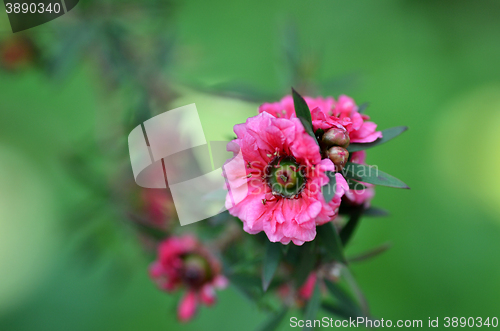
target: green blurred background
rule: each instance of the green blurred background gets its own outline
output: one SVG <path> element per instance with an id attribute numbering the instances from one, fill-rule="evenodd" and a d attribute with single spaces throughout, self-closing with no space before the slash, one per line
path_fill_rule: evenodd
<path id="1" fill-rule="evenodd" d="M 370 151 L 367 162 L 405 181 L 412 189 L 408 192 L 380 187 L 372 204 L 390 210 L 391 217 L 364 220 L 347 252 L 350 256 L 389 240 L 393 248 L 376 259 L 351 266 L 366 295 L 373 314 L 386 319 L 420 319 L 470 316 L 500 316 L 500 170 L 497 165 L 500 160 L 500 1 L 290 1 L 211 1 L 175 2 L 170 18 L 176 41 L 175 63 L 167 75 L 177 82 L 178 97 L 173 106 L 196 102 L 208 140 L 225 139 L 231 134 L 233 125 L 256 113 L 257 104 L 222 98 L 185 87 L 189 83 L 242 82 L 276 95 L 287 93 L 282 52 L 283 26 L 292 20 L 296 25 L 303 55 L 322 58 L 315 77 L 319 80 L 346 76 L 349 83 L 331 89 L 331 95 L 348 94 L 359 103 L 370 101 L 368 113 L 381 129 L 407 124 L 411 130 L 394 141 Z M 146 274 L 147 260 L 133 244 L 118 244 L 102 258 L 82 258 L 80 241 L 87 216 L 81 217 L 82 228 L 68 228 L 68 212 L 85 215 L 86 207 L 81 201 L 90 194 L 69 175 L 62 157 L 68 151 L 78 152 L 85 143 L 121 124 L 122 118 L 113 119 L 111 108 L 120 108 L 119 95 L 111 101 L 101 83 L 96 63 L 83 56 L 77 59 L 64 79 L 50 79 L 38 69 L 0 73 L 0 330 L 198 330 L 202 329 L 253 330 L 267 317 L 232 288 L 220 292 L 217 306 L 201 310 L 196 320 L 186 325 L 177 324 L 174 313 L 178 296 L 169 296 L 157 290 Z M 54 38 L 53 29 L 64 22 L 53 21 L 35 29 L 37 38 Z M 116 269 L 112 268 L 115 253 L 125 256 L 132 268 Z M 165 18 L 155 10 L 144 22 L 154 27 Z M 9 37 L 7 18 L 1 15 L 1 37 Z M 148 28 L 140 25 L 129 27 L 140 37 Z M 290 328 L 285 320 L 282 330 Z"/>

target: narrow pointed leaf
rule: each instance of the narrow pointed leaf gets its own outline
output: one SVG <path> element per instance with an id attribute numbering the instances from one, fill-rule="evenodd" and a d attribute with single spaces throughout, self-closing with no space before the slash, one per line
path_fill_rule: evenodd
<path id="1" fill-rule="evenodd" d="M 319 281 L 316 281 L 316 282 L 313 293 L 307 304 L 304 316 L 304 320 L 314 320 L 317 314 L 321 304 L 321 296 L 319 284 Z M 303 330 L 310 330 L 313 328 L 304 327 Z"/>
<path id="2" fill-rule="evenodd" d="M 325 279 L 324 281 L 327 288 L 330 293 L 338 302 L 339 307 L 348 314 L 353 317 L 363 316 L 361 310 L 354 300 L 337 284 Z"/>
<path id="3" fill-rule="evenodd" d="M 409 128 L 405 126 L 398 126 L 400 127 L 395 127 L 383 130 L 382 131 L 382 138 L 379 138 L 373 142 L 369 143 L 353 143 L 349 145 L 347 149 L 350 153 L 363 150 L 377 146 L 382 144 L 398 136 Z"/>
<path id="4" fill-rule="evenodd" d="M 312 137 L 313 137 L 316 143 L 318 144 L 316 137 L 313 132 L 312 127 L 312 125 L 307 122 L 307 120 L 301 117 L 299 117 L 299 119 L 304 127 L 306 132 Z"/>
<path id="5" fill-rule="evenodd" d="M 364 317 L 370 316 L 369 306 L 365 296 L 362 291 L 352 274 L 348 268 L 342 268 L 341 273 L 346 281 L 346 282 L 350 289 L 352 289 L 354 295 L 357 300 L 356 303 L 356 307 L 359 307 L 360 311 L 359 310 L 360 316 L 366 316 Z"/>
<path id="6" fill-rule="evenodd" d="M 316 137 L 313 131 L 312 120 L 310 111 L 308 106 L 306 102 L 302 96 L 292 88 L 292 94 L 294 102 L 294 106 L 296 115 L 299 119 L 304 127 L 306 131 L 310 136 L 314 138 L 315 142 L 318 144 Z"/>
<path id="7" fill-rule="evenodd" d="M 307 243 L 300 247 L 300 252 L 298 265 L 296 267 L 296 271 L 294 274 L 294 281 L 297 288 L 301 287 L 307 279 L 309 275 L 314 269 L 316 265 L 317 257 L 316 248 L 316 244 L 314 240 L 313 242 Z"/>
<path id="8" fill-rule="evenodd" d="M 287 255 L 289 250 L 291 246 L 290 244 L 286 245 L 281 245 L 282 250 L 282 254 L 285 256 Z"/>
<path id="9" fill-rule="evenodd" d="M 323 225 L 318 227 L 317 228 L 317 234 L 322 244 L 327 250 L 327 260 L 333 260 L 338 261 L 343 263 L 347 263 L 345 258 L 341 241 L 339 235 L 331 223 L 327 223 Z"/>
<path id="10" fill-rule="evenodd" d="M 354 314 L 350 311 L 344 308 L 337 304 L 327 303 L 322 303 L 321 308 L 328 312 L 329 312 L 339 317 L 346 319 L 353 318 L 357 318 L 356 314 Z"/>
<path id="11" fill-rule="evenodd" d="M 348 184 L 350 189 L 353 190 L 363 190 L 367 188 L 364 184 L 361 183 L 351 179 L 348 179 L 346 180 Z"/>
<path id="12" fill-rule="evenodd" d="M 391 215 L 389 213 L 389 212 L 381 208 L 370 206 L 370 207 L 364 210 L 363 215 L 369 217 L 382 217 Z"/>
<path id="13" fill-rule="evenodd" d="M 304 118 L 312 127 L 312 119 L 310 111 L 308 106 L 305 100 L 296 90 L 292 88 L 292 94 L 294 102 L 294 106 L 296 114 L 297 117 L 302 118 Z"/>
<path id="14" fill-rule="evenodd" d="M 405 183 L 398 179 L 388 174 L 383 172 L 374 166 L 365 165 L 348 162 L 345 167 L 343 171 L 344 177 L 363 182 L 390 187 L 399 188 L 410 189 Z"/>
<path id="15" fill-rule="evenodd" d="M 363 210 L 363 216 L 370 217 L 379 217 L 390 216 L 389 212 L 381 208 L 372 206 L 367 208 Z M 339 214 L 344 215 L 351 215 L 359 206 L 344 204 L 340 206 L 339 210 Z"/>
<path id="16" fill-rule="evenodd" d="M 278 243 L 268 242 L 267 244 L 266 251 L 263 263 L 262 276 L 262 282 L 263 290 L 266 292 L 279 264 L 282 256 L 282 247 L 281 249 L 282 244 Z"/>
<path id="17" fill-rule="evenodd" d="M 284 317 L 285 317 L 288 310 L 287 307 L 283 307 L 281 311 L 276 314 L 273 314 L 269 320 L 258 330 L 262 331 L 273 331 L 277 329 Z"/>
<path id="18" fill-rule="evenodd" d="M 366 102 L 362 104 L 358 107 L 358 112 L 361 114 L 363 114 L 366 109 L 368 108 L 369 104 L 370 103 Z"/>
<path id="19" fill-rule="evenodd" d="M 330 171 L 326 171 L 325 173 L 329 179 L 329 181 L 326 185 L 322 186 L 322 193 L 326 203 L 332 202 L 331 201 L 335 195 L 336 189 L 336 179 L 335 172 Z"/>
<path id="20" fill-rule="evenodd" d="M 363 211 L 363 207 L 362 206 L 358 206 L 358 207 L 352 210 L 350 218 L 346 225 L 344 226 L 340 232 L 340 239 L 343 246 L 345 247 L 353 235 L 359 223 Z"/>
<path id="21" fill-rule="evenodd" d="M 235 273 L 227 275 L 232 285 L 234 286 L 247 298 L 253 302 L 257 301 L 262 295 L 261 282 L 257 275 L 239 274 L 233 274 Z"/>
<path id="22" fill-rule="evenodd" d="M 381 245 L 361 254 L 352 257 L 347 259 L 350 262 L 359 262 L 367 260 L 375 257 L 383 253 L 388 250 L 391 246 L 391 244 L 389 243 L 385 243 Z"/>

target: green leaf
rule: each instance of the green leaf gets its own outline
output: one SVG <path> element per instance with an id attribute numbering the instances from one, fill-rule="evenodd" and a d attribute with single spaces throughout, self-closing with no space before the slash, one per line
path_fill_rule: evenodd
<path id="1" fill-rule="evenodd" d="M 287 255 L 289 250 L 291 246 L 290 244 L 286 245 L 281 245 L 282 250 L 282 254 L 285 256 Z"/>
<path id="2" fill-rule="evenodd" d="M 314 320 L 317 315 L 319 309 L 321 304 L 321 296 L 319 284 L 319 278 L 316 282 L 313 293 L 307 304 L 304 316 L 304 320 Z M 313 328 L 304 327 L 303 330 L 309 330 Z"/>
<path id="3" fill-rule="evenodd" d="M 233 285 L 246 297 L 251 301 L 254 302 L 258 300 L 262 297 L 261 281 L 256 275 L 244 274 L 239 274 L 233 273 L 228 275 L 228 277 L 232 285 Z"/>
<path id="4" fill-rule="evenodd" d="M 269 320 L 258 330 L 262 331 L 272 331 L 277 329 L 283 319 L 286 315 L 288 309 L 285 305 L 285 307 L 283 307 L 281 311 L 276 314 L 273 314 Z"/>
<path id="5" fill-rule="evenodd" d="M 342 229 L 339 236 L 343 246 L 345 247 L 354 233 L 354 232 L 358 225 L 363 211 L 363 207 L 362 206 L 358 206 L 358 207 L 352 210 L 350 215 L 351 215 L 349 220 L 347 223 Z"/>
<path id="6" fill-rule="evenodd" d="M 365 165 L 348 162 L 345 167 L 343 171 L 344 177 L 363 182 L 390 187 L 399 188 L 410 189 L 405 183 L 398 179 L 388 174 L 383 172 L 374 166 Z"/>
<path id="7" fill-rule="evenodd" d="M 382 217 L 390 215 L 389 212 L 381 208 L 371 206 L 363 210 L 363 216 L 370 217 Z M 339 214 L 344 215 L 351 215 L 360 206 L 344 204 L 339 207 Z"/>
<path id="8" fill-rule="evenodd" d="M 346 179 L 346 180 L 348 184 L 350 189 L 355 190 L 363 190 L 367 188 L 364 184 L 361 183 L 351 179 Z"/>
<path id="9" fill-rule="evenodd" d="M 323 136 L 324 132 L 324 130 L 323 129 L 319 129 L 315 131 L 315 137 L 317 141 L 320 141 L 322 136 Z"/>
<path id="10" fill-rule="evenodd" d="M 369 104 L 370 103 L 366 102 L 362 104 L 358 107 L 358 113 L 363 114 L 366 109 L 368 108 Z"/>
<path id="11" fill-rule="evenodd" d="M 382 131 L 382 138 L 379 138 L 373 142 L 369 143 L 353 143 L 348 146 L 347 149 L 350 153 L 363 150 L 377 146 L 386 142 L 398 136 L 409 128 L 405 126 L 398 126 L 400 127 L 395 127 L 387 129 Z"/>
<path id="12" fill-rule="evenodd" d="M 328 290 L 332 295 L 338 302 L 339 306 L 343 312 L 349 314 L 349 316 L 354 317 L 363 316 L 361 310 L 353 299 L 337 284 L 325 279 L 324 281 L 326 286 Z"/>
<path id="13" fill-rule="evenodd" d="M 357 316 L 351 312 L 343 308 L 339 305 L 335 305 L 330 303 L 323 303 L 321 306 L 324 310 L 333 314 L 339 317 L 346 319 L 353 318 L 357 318 Z"/>
<path id="14" fill-rule="evenodd" d="M 330 171 L 326 171 L 325 173 L 329 179 L 329 181 L 326 185 L 322 186 L 322 193 L 326 203 L 328 203 L 332 200 L 335 195 L 336 189 L 336 181 L 335 172 Z"/>
<path id="15" fill-rule="evenodd" d="M 381 245 L 361 254 L 348 258 L 349 262 L 359 262 L 367 260 L 377 256 L 383 253 L 389 249 L 392 245 L 389 243 L 385 243 Z"/>
<path id="16" fill-rule="evenodd" d="M 333 260 L 342 262 L 347 263 L 346 258 L 345 260 L 343 249 L 339 235 L 331 223 L 330 222 L 316 228 L 318 237 L 322 244 L 327 250 L 327 260 Z"/>
<path id="17" fill-rule="evenodd" d="M 301 117 L 299 117 L 299 119 L 304 127 L 306 132 L 312 137 L 313 137 L 315 142 L 319 145 L 315 135 L 314 134 L 312 129 L 312 125 L 307 122 L 307 120 Z"/>
<path id="18" fill-rule="evenodd" d="M 262 276 L 262 285 L 264 292 L 267 291 L 268 288 L 280 262 L 282 255 L 282 247 L 281 249 L 282 244 L 278 243 L 268 242 L 267 245 L 263 263 Z"/>
<path id="19" fill-rule="evenodd" d="M 294 102 L 294 106 L 296 115 L 299 119 L 304 127 L 306 131 L 310 136 L 314 138 L 315 142 L 318 144 L 316 137 L 313 131 L 312 120 L 310 111 L 308 106 L 306 102 L 301 95 L 292 88 L 292 94 Z"/>
<path id="20" fill-rule="evenodd" d="M 301 287 L 307 279 L 309 275 L 313 270 L 315 268 L 317 259 L 316 242 L 312 241 L 307 243 L 300 247 L 299 260 L 298 264 L 295 269 L 294 278 L 296 288 Z"/>
<path id="21" fill-rule="evenodd" d="M 370 207 L 364 210 L 363 215 L 369 217 L 381 217 L 388 216 L 389 214 L 389 212 L 381 208 L 370 206 Z"/>
<path id="22" fill-rule="evenodd" d="M 342 268 L 341 273 L 345 279 L 347 284 L 352 291 L 357 301 L 356 307 L 358 307 L 358 316 L 362 316 L 366 317 L 370 315 L 368 304 L 366 299 L 361 289 L 357 283 L 355 279 L 348 268 Z"/>

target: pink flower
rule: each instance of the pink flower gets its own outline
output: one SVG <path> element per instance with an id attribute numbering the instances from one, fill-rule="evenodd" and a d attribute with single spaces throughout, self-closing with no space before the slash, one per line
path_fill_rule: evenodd
<path id="1" fill-rule="evenodd" d="M 321 225 L 334 219 L 337 215 L 342 196 L 349 187 L 341 174 L 336 174 L 337 185 L 334 198 L 330 203 L 326 203 L 321 192 L 321 187 L 329 182 L 325 172 L 334 170 L 334 164 L 328 159 L 321 159 L 319 147 L 313 138 L 307 134 L 298 118 L 279 118 L 263 111 L 259 115 L 248 119 L 246 123 L 237 125 L 233 128 L 238 138 L 228 144 L 228 150 L 242 157 L 246 166 L 245 170 L 227 167 L 225 177 L 233 183 L 247 184 L 248 190 L 240 202 L 233 206 L 230 194 L 226 197 L 226 206 L 231 214 L 241 219 L 246 232 L 253 234 L 264 231 L 271 242 L 280 242 L 287 245 L 291 240 L 296 246 L 315 239 L 317 225 Z"/>
<path id="2" fill-rule="evenodd" d="M 356 105 L 353 99 L 342 94 L 336 102 L 332 97 L 325 98 L 319 97 L 315 99 L 308 97 L 303 97 L 308 105 L 311 112 L 313 127 L 314 131 L 321 129 L 326 130 L 335 127 L 341 127 L 346 129 L 349 135 L 351 143 L 362 143 L 373 142 L 378 138 L 382 137 L 382 133 L 376 130 L 377 125 L 372 122 L 368 122 L 369 116 L 359 113 Z M 286 95 L 281 101 L 273 103 L 265 103 L 259 107 L 259 113 L 266 112 L 271 114 L 276 117 L 290 118 L 295 117 L 295 110 L 292 96 Z"/>
<path id="3" fill-rule="evenodd" d="M 365 205 L 365 208 L 369 206 L 371 200 L 375 194 L 374 185 L 366 183 L 361 183 L 367 187 L 361 190 L 356 190 L 350 189 L 345 192 L 344 199 L 348 201 L 350 204 L 359 205 Z M 366 164 L 365 161 L 366 157 L 366 153 L 363 149 L 363 151 L 353 152 L 352 155 L 351 162 L 359 164 Z"/>
<path id="4" fill-rule="evenodd" d="M 209 306 L 215 303 L 215 288 L 223 288 L 227 286 L 227 280 L 221 273 L 221 267 L 219 262 L 192 236 L 185 236 L 183 237 L 170 237 L 159 245 L 158 252 L 158 260 L 152 263 L 149 270 L 150 276 L 155 282 L 160 289 L 170 292 L 182 287 L 188 289 L 178 307 L 178 318 L 182 321 L 189 321 L 195 314 L 199 303 Z"/>

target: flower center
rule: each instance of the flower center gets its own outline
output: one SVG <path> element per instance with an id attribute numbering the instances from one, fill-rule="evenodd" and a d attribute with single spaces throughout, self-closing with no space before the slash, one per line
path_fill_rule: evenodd
<path id="1" fill-rule="evenodd" d="M 275 157 L 266 168 L 266 179 L 269 186 L 274 194 L 287 198 L 293 198 L 303 190 L 305 186 L 306 178 L 303 170 L 293 157 L 289 156 L 283 157 Z"/>
<path id="2" fill-rule="evenodd" d="M 207 261 L 203 257 L 196 254 L 189 254 L 184 257 L 183 280 L 191 287 L 197 288 L 202 286 L 210 277 L 210 267 Z"/>

